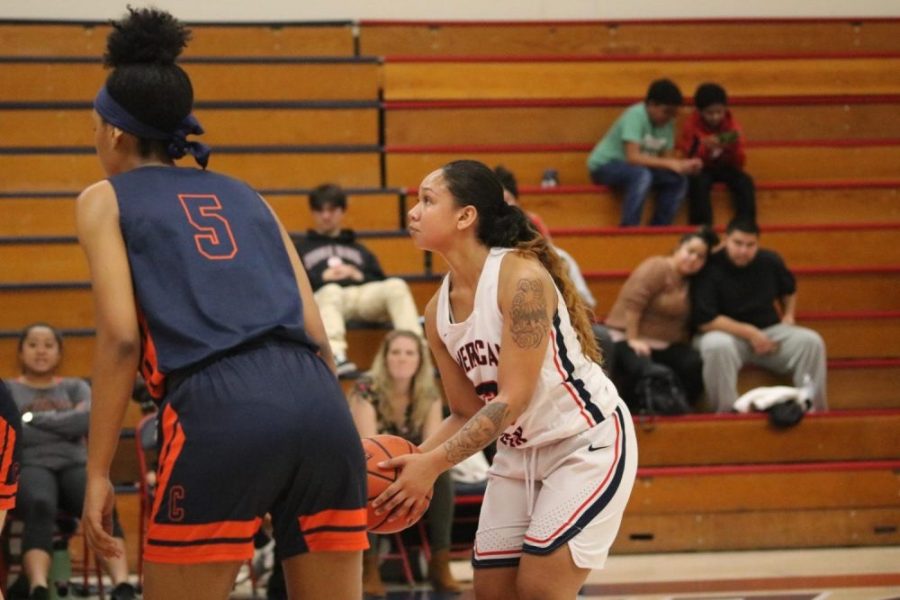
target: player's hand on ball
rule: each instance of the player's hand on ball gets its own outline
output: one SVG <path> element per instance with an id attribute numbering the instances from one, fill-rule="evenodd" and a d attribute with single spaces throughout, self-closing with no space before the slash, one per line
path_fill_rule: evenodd
<path id="1" fill-rule="evenodd" d="M 432 457 L 428 454 L 407 454 L 378 463 L 379 468 L 388 469 L 399 468 L 399 476 L 373 503 L 376 514 L 390 513 L 389 522 L 401 519 L 411 524 L 418 520 L 428 507 L 434 484 L 441 471 L 434 466 Z"/>

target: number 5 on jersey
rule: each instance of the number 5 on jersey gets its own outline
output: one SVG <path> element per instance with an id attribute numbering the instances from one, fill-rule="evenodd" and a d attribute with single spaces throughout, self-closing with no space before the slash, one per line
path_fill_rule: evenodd
<path id="1" fill-rule="evenodd" d="M 194 237 L 198 252 L 207 259 L 214 260 L 227 260 L 232 258 L 236 255 L 238 248 L 228 220 L 220 214 L 222 207 L 217 196 L 209 194 L 179 194 L 179 198 L 188 220 L 192 227 L 199 232 Z"/>

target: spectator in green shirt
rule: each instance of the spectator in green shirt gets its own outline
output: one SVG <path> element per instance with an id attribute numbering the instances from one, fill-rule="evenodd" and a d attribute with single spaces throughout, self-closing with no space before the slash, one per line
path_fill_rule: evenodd
<path id="1" fill-rule="evenodd" d="M 595 147 L 588 158 L 587 164 L 593 183 L 606 185 L 622 193 L 623 203 L 621 226 L 639 226 L 646 198 L 652 188 L 657 191 L 656 205 L 650 225 L 671 225 L 687 188 L 687 175 L 697 172 L 703 164 L 698 158 L 684 159 L 674 157 L 674 119 L 684 98 L 678 86 L 669 79 L 658 79 L 649 86 L 645 100 L 626 109 Z"/>

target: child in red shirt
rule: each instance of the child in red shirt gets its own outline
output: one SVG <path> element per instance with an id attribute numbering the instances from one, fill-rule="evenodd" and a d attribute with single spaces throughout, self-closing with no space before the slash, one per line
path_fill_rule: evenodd
<path id="1" fill-rule="evenodd" d="M 705 83 L 699 86 L 694 94 L 696 110 L 689 116 L 683 127 L 677 146 L 686 158 L 699 157 L 703 162 L 702 171 L 690 177 L 688 190 L 690 223 L 712 225 L 713 216 L 710 198 L 714 182 L 724 182 L 729 189 L 737 217 L 756 222 L 755 188 L 753 180 L 743 169 L 746 160 L 743 130 L 728 108 L 726 91 L 719 84 Z"/>

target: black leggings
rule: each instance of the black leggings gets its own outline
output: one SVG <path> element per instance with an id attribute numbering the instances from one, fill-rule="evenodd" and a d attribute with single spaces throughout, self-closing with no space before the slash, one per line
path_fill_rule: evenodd
<path id="1" fill-rule="evenodd" d="M 689 202 L 689 223 L 694 224 L 700 224 L 713 225 L 713 214 L 711 202 L 711 193 L 714 182 L 724 182 L 729 189 L 731 197 L 735 210 L 735 217 L 756 221 L 756 211 L 755 186 L 753 179 L 745 172 L 736 167 L 725 165 L 720 167 L 706 168 L 697 175 L 689 178 L 688 198 Z"/>
<path id="2" fill-rule="evenodd" d="M 86 485 L 86 470 L 84 465 L 76 465 L 55 471 L 40 466 L 28 465 L 23 466 L 19 474 L 19 488 L 15 513 L 24 523 L 22 547 L 22 554 L 32 549 L 40 549 L 52 554 L 53 535 L 58 514 L 61 510 L 77 518 L 81 518 Z M 113 521 L 113 536 L 120 538 L 124 537 L 117 515 L 114 510 Z"/>

